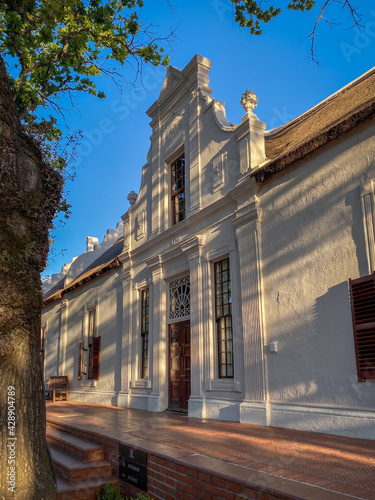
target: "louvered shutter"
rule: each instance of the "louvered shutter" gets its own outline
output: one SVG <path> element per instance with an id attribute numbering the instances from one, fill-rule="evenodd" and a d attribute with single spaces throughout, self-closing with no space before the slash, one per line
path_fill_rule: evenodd
<path id="1" fill-rule="evenodd" d="M 358 376 L 359 380 L 375 379 L 375 272 L 374 274 L 354 280 L 350 279 L 349 282 L 350 286 L 353 324 Z"/>
<path id="2" fill-rule="evenodd" d="M 82 380 L 83 368 L 83 358 L 84 346 L 84 342 L 80 340 L 79 344 L 78 363 L 78 380 Z"/>
<path id="3" fill-rule="evenodd" d="M 91 361 L 90 374 L 90 378 L 94 380 L 98 380 L 99 378 L 100 360 L 100 352 L 101 338 L 100 336 L 98 337 L 93 337 L 92 339 L 92 343 L 91 350 L 92 348 Z"/>

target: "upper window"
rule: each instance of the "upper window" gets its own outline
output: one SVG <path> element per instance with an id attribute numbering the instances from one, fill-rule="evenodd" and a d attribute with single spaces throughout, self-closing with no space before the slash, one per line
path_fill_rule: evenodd
<path id="1" fill-rule="evenodd" d="M 371 275 L 349 281 L 350 286 L 355 349 L 356 350 L 357 370 L 359 382 L 368 379 L 375 379 L 375 273 Z"/>
<path id="2" fill-rule="evenodd" d="M 233 349 L 231 297 L 231 290 L 229 257 L 214 264 L 215 286 L 215 300 L 218 343 L 218 354 L 219 378 L 233 378 L 234 374 Z"/>
<path id="3" fill-rule="evenodd" d="M 171 165 L 171 190 L 172 212 L 172 223 L 173 225 L 185 219 L 185 157 L 183 153 L 181 156 L 174 161 Z"/>
<path id="4" fill-rule="evenodd" d="M 141 344 L 142 352 L 142 378 L 148 378 L 149 374 L 149 289 L 142 290 L 141 299 L 141 328 L 142 346 Z"/>

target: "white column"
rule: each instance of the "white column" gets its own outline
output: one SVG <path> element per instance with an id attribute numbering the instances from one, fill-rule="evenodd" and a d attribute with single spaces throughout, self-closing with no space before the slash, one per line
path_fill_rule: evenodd
<path id="1" fill-rule="evenodd" d="M 122 324 L 121 347 L 121 382 L 120 384 L 121 390 L 118 395 L 118 406 L 129 407 L 129 385 L 131 376 L 132 332 L 132 303 L 133 299 L 132 295 L 132 272 L 128 269 L 121 274 L 120 277 L 122 284 Z"/>
<path id="2" fill-rule="evenodd" d="M 201 168 L 200 161 L 200 114 L 199 91 L 194 90 L 190 96 L 189 107 L 189 144 L 188 173 L 187 184 L 189 187 L 188 200 L 189 215 L 199 210 L 201 206 L 201 191 L 200 172 Z"/>
<path id="3" fill-rule="evenodd" d="M 234 196 L 239 203 L 239 207 L 235 213 L 234 225 L 236 229 L 236 236 L 238 244 L 239 257 L 242 319 L 243 327 L 244 399 L 240 409 L 240 421 L 244 421 L 259 425 L 267 425 L 266 410 L 267 389 L 264 353 L 263 323 L 262 286 L 260 244 L 260 211 L 257 198 L 255 194 L 256 188 L 253 180 L 248 179 L 236 188 Z"/>
<path id="4" fill-rule="evenodd" d="M 149 355 L 153 358 L 150 367 L 150 374 L 152 391 L 149 397 L 148 406 L 148 411 L 163 411 L 167 408 L 168 400 L 168 380 L 167 376 L 168 370 L 168 334 L 166 320 L 166 288 L 162 273 L 161 257 L 157 255 L 146 262 L 152 274 L 152 283 L 150 287 L 150 330 L 149 335 L 152 340 Z"/>
<path id="5" fill-rule="evenodd" d="M 203 273 L 203 251 L 205 236 L 199 235 L 193 237 L 181 244 L 181 248 L 188 258 L 190 269 L 190 315 L 191 369 L 191 395 L 189 401 L 189 416 L 202 417 L 203 405 L 203 387 L 204 374 L 203 370 L 204 354 L 203 350 L 204 346 L 204 325 L 203 316 L 204 306 Z"/>
<path id="6" fill-rule="evenodd" d="M 151 173 L 151 237 L 155 236 L 159 234 L 162 226 L 165 227 L 165 220 L 164 206 L 162 192 L 163 185 L 162 181 L 164 176 L 164 167 L 161 155 L 161 130 L 159 117 L 151 122 L 151 124 L 153 131 L 151 138 L 151 145 L 149 154 L 149 158 Z"/>
<path id="7" fill-rule="evenodd" d="M 361 202 L 363 223 L 365 238 L 367 261 L 367 266 L 368 274 L 375 272 L 375 222 L 374 205 L 375 207 L 374 198 L 374 181 L 370 181 L 363 186 L 362 185 L 361 194 Z"/>
<path id="8" fill-rule="evenodd" d="M 123 355 L 122 351 L 123 339 L 123 284 L 119 279 L 115 283 L 115 294 L 112 295 L 116 302 L 114 323 L 115 325 L 115 335 L 114 368 L 113 380 L 114 382 L 114 391 L 116 400 L 113 404 L 120 406 L 124 405 L 119 403 L 119 396 L 122 395 L 122 387 L 123 383 L 122 378 L 122 367 Z"/>

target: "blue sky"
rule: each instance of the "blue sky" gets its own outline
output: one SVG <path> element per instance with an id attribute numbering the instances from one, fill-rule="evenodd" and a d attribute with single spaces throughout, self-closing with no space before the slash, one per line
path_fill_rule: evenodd
<path id="1" fill-rule="evenodd" d="M 372 0 L 352 0 L 363 16 L 361 33 L 357 28 L 348 29 L 347 12 L 342 12 L 338 3 L 331 11 L 329 19 L 335 18 L 336 24 L 332 27 L 322 21 L 318 26 L 316 52 L 322 65 L 320 69 L 306 59 L 309 52 L 309 41 L 305 39 L 311 31 L 319 13 L 318 6 L 308 13 L 288 11 L 264 26 L 263 36 L 255 37 L 233 23 L 230 0 L 171 0 L 173 8 L 169 7 L 167 0 L 144 0 L 145 6 L 141 11 L 142 22 L 156 25 L 152 30 L 166 36 L 171 28 L 175 28 L 177 37 L 172 43 L 170 56 L 172 65 L 182 69 L 197 53 L 211 60 L 210 85 L 213 90 L 212 96 L 226 103 L 226 113 L 229 121 L 239 123 L 244 112 L 240 104 L 241 95 L 248 88 L 254 91 L 259 99 L 255 112 L 259 118 L 267 123 L 267 130 L 279 126 L 307 110 L 374 66 L 373 55 L 375 51 L 375 6 Z M 54 230 L 54 250 L 57 255 L 51 258 L 45 274 L 50 276 L 59 272 L 64 264 L 85 250 L 86 236 L 95 236 L 102 240 L 108 228 L 114 227 L 129 207 L 127 196 L 132 189 L 138 193 L 142 167 L 145 163 L 151 132 L 146 111 L 158 97 L 165 75 L 165 69 L 144 66 L 143 82 L 125 86 L 121 95 L 113 83 L 103 78 L 98 86 L 105 90 L 106 99 L 100 100 L 85 94 L 76 96 L 75 105 L 79 110 L 65 115 L 71 127 L 85 131 L 78 152 L 75 181 L 67 183 L 68 201 L 72 206 L 72 213 L 65 225 Z M 127 64 L 124 68 L 124 76 L 131 82 L 135 77 L 134 68 Z M 273 5 L 285 5 L 284 0 L 274 0 Z"/>

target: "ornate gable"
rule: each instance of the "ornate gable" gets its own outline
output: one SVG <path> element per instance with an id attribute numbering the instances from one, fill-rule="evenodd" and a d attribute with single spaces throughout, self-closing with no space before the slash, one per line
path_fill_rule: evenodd
<path id="1" fill-rule="evenodd" d="M 167 75 L 166 75 L 159 97 L 158 101 L 163 101 L 173 90 L 184 77 L 181 71 L 177 68 L 170 66 L 167 71 Z"/>

